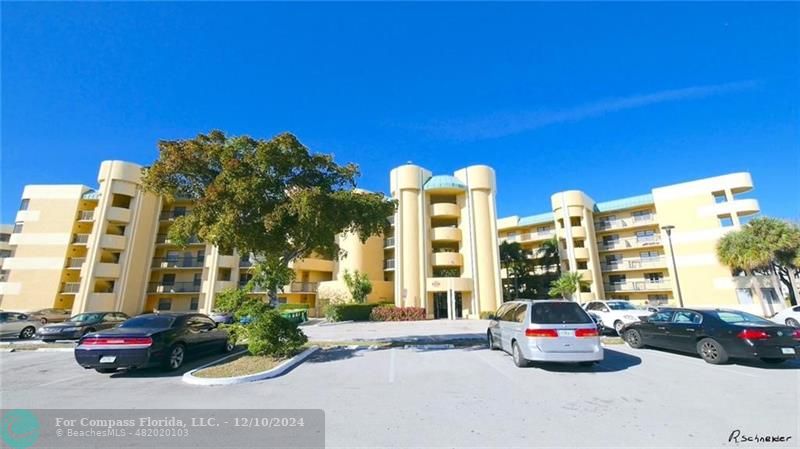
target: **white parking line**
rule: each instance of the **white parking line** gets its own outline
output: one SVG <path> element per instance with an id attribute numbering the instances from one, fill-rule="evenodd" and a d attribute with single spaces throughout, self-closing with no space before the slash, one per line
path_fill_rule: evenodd
<path id="1" fill-rule="evenodd" d="M 395 348 L 391 348 L 390 351 L 390 360 L 389 367 L 388 382 L 390 383 L 394 383 L 395 377 Z"/>

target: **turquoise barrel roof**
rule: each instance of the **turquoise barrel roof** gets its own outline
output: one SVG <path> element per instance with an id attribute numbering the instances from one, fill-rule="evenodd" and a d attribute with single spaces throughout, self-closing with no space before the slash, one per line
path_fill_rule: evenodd
<path id="1" fill-rule="evenodd" d="M 436 175 L 438 176 L 433 176 L 425 182 L 423 186 L 424 190 L 445 189 L 453 189 L 466 190 L 466 185 L 458 179 L 452 176 L 448 175 Z"/>

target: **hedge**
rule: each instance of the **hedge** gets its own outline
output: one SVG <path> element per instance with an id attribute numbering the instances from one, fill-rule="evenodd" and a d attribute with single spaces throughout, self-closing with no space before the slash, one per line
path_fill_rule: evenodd
<path id="1" fill-rule="evenodd" d="M 277 309 L 280 311 L 296 309 L 306 309 L 310 308 L 311 305 L 308 303 L 282 303 L 278 305 Z"/>
<path id="2" fill-rule="evenodd" d="M 370 317 L 370 320 L 375 321 L 411 321 L 426 320 L 426 313 L 424 308 L 412 307 L 398 307 L 381 305 L 372 309 Z"/>
<path id="3" fill-rule="evenodd" d="M 373 308 L 377 307 L 381 304 L 357 304 L 350 303 L 346 304 L 331 304 L 325 307 L 325 316 L 330 321 L 368 321 Z"/>

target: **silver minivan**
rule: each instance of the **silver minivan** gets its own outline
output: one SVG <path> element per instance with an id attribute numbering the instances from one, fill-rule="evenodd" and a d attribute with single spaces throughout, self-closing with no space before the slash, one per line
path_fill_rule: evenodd
<path id="1" fill-rule="evenodd" d="M 577 303 L 564 300 L 517 300 L 504 303 L 491 318 L 487 334 L 489 349 L 501 349 L 511 354 L 516 365 L 520 367 L 527 366 L 529 361 L 564 362 L 576 363 L 589 366 L 604 359 L 597 325 L 587 313 Z"/>

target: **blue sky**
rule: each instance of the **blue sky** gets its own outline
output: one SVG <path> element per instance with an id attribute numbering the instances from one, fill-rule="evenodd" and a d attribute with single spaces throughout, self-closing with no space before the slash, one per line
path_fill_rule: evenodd
<path id="1" fill-rule="evenodd" d="M 649 192 L 651 187 L 743 170 L 752 171 L 763 214 L 800 219 L 800 131 L 800 34 L 800 4 L 504 3 L 370 4 L 58 3 L 2 3 L 2 222 L 13 220 L 23 186 L 35 183 L 83 183 L 93 187 L 101 160 L 118 159 L 147 164 L 157 156 L 157 140 L 186 138 L 214 129 L 263 138 L 290 130 L 314 151 L 335 153 L 338 162 L 357 162 L 361 167 L 360 188 L 387 192 L 389 169 L 410 160 L 441 174 L 478 162 L 494 166 L 498 176 L 498 215 L 526 215 L 547 211 L 551 192 L 581 188 L 599 201 Z"/>

